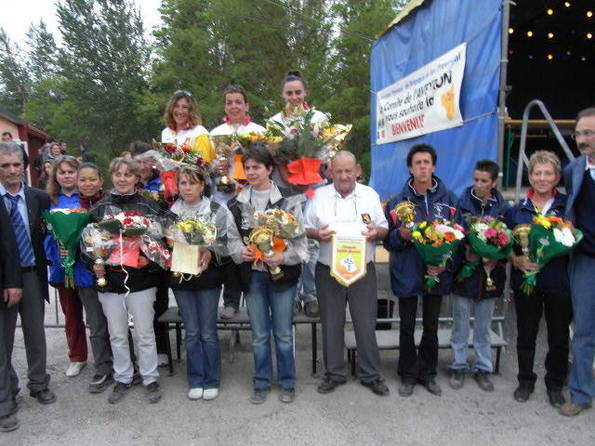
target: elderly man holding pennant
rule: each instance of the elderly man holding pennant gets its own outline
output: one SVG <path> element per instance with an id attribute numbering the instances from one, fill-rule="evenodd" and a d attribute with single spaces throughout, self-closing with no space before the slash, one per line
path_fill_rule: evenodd
<path id="1" fill-rule="evenodd" d="M 316 189 L 314 196 L 307 205 L 305 215 L 305 225 L 308 236 L 320 242 L 320 253 L 315 272 L 315 280 L 320 307 L 320 314 L 322 325 L 325 377 L 318 387 L 318 393 L 328 393 L 346 382 L 346 366 L 344 358 L 344 341 L 345 307 L 348 301 L 355 331 L 359 364 L 359 376 L 361 383 L 379 395 L 388 395 L 389 391 L 380 373 L 380 359 L 375 334 L 375 327 L 377 308 L 377 281 L 373 259 L 376 241 L 381 240 L 386 236 L 388 225 L 377 193 L 370 187 L 355 183 L 361 169 L 354 155 L 347 151 L 339 151 L 332 161 L 331 168 L 333 183 Z"/>

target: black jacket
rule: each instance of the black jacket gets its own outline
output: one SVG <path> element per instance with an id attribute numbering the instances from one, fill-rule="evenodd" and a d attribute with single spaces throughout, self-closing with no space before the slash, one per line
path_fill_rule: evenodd
<path id="1" fill-rule="evenodd" d="M 162 269 L 155 263 L 149 261 L 149 264 L 141 268 L 134 268 L 128 267 L 122 268 L 118 266 L 107 266 L 106 271 L 106 277 L 108 284 L 106 287 L 96 287 L 101 292 L 124 293 L 128 291 L 124 285 L 125 279 L 128 289 L 132 292 L 141 291 L 157 286 L 162 276 Z M 128 195 L 121 195 L 111 192 L 93 206 L 89 212 L 92 222 L 97 222 L 103 219 L 104 216 L 112 214 L 121 210 L 133 210 L 150 219 L 161 219 L 170 218 L 170 214 L 159 207 L 155 201 L 136 193 Z M 129 278 L 126 281 L 126 272 Z"/>
<path id="2" fill-rule="evenodd" d="M 13 261 L 13 257 L 18 248 L 16 242 L 13 232 L 10 230 L 11 226 L 10 218 L 4 206 L 0 206 L 0 289 L 11 288 L 22 288 L 23 284 L 20 266 L 18 262 Z M 0 308 L 5 307 L 4 299 L 0 296 Z"/>

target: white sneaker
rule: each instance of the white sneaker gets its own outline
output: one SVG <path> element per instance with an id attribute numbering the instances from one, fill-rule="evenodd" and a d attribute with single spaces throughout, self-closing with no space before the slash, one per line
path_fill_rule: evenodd
<path id="1" fill-rule="evenodd" d="M 203 388 L 191 388 L 188 393 L 188 398 L 192 400 L 197 400 L 202 398 L 203 396 Z"/>
<path id="2" fill-rule="evenodd" d="M 70 362 L 70 363 L 65 373 L 67 377 L 74 377 L 78 375 L 79 375 L 82 370 L 86 365 L 86 362 Z"/>
<path id="3" fill-rule="evenodd" d="M 205 389 L 203 393 L 203 399 L 206 400 L 211 400 L 215 399 L 218 395 L 218 388 L 212 388 L 210 389 Z"/>
<path id="4" fill-rule="evenodd" d="M 165 354 L 158 354 L 158 367 L 163 367 L 168 366 L 169 362 L 168 360 L 168 356 Z"/>

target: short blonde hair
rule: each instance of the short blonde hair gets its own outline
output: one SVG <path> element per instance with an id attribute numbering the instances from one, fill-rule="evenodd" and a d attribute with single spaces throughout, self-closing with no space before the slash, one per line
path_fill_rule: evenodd
<path id="1" fill-rule="evenodd" d="M 130 173 L 140 178 L 140 165 L 136 160 L 122 157 L 118 157 L 113 159 L 110 163 L 109 168 L 109 172 L 110 176 L 112 175 L 123 165 L 127 167 Z"/>
<path id="2" fill-rule="evenodd" d="M 529 159 L 528 171 L 531 175 L 534 169 L 537 164 L 545 163 L 549 163 L 553 165 L 555 172 L 558 176 L 561 174 L 561 163 L 559 157 L 553 152 L 545 150 L 538 150 L 531 155 Z"/>

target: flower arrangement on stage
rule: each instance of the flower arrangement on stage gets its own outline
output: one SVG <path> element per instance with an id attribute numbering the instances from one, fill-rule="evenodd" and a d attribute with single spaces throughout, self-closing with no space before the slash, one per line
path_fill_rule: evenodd
<path id="1" fill-rule="evenodd" d="M 72 208 L 68 209 L 56 208 L 51 210 L 43 212 L 43 217 L 49 230 L 61 248 L 67 251 L 67 255 L 61 259 L 61 265 L 65 273 L 65 287 L 74 287 L 74 279 L 73 270 L 80 240 L 82 232 L 89 220 L 89 216 L 86 209 L 78 208 Z"/>
<path id="2" fill-rule="evenodd" d="M 413 226 L 411 234 L 414 246 L 426 265 L 444 267 L 458 247 L 461 241 L 464 237 L 464 228 L 461 226 L 448 220 L 435 220 L 433 221 L 425 221 Z M 430 290 L 440 281 L 439 277 L 426 274 L 425 277 L 426 281 L 425 283 L 426 289 Z"/>
<path id="3" fill-rule="evenodd" d="M 526 294 L 531 294 L 536 286 L 536 276 L 541 269 L 554 258 L 568 254 L 583 238 L 583 234 L 579 229 L 575 228 L 571 222 L 555 216 L 546 216 L 538 213 L 534 218 L 531 225 L 518 225 L 513 231 L 517 244 L 521 247 L 523 254 L 527 256 L 530 260 L 538 265 L 538 269 L 524 274 L 524 279 L 520 289 Z"/>
<path id="4" fill-rule="evenodd" d="M 511 252 L 513 243 L 512 234 L 504 222 L 490 217 L 479 218 L 475 217 L 470 224 L 467 239 L 469 243 L 471 251 L 480 258 L 479 260 L 467 262 L 462 267 L 457 276 L 457 281 L 461 281 L 471 276 L 481 261 L 486 273 L 486 290 L 490 291 L 495 289 L 494 283 L 490 275 L 490 271 L 486 264 L 488 259 L 498 260 L 505 259 Z"/>

